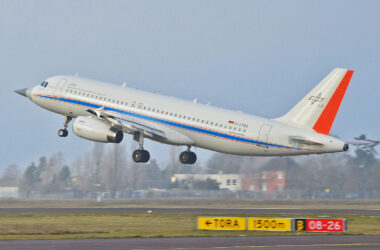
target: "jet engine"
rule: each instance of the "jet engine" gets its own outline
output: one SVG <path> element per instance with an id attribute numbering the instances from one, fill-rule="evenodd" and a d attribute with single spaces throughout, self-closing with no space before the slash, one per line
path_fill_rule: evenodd
<path id="1" fill-rule="evenodd" d="M 110 126 L 106 123 L 100 120 L 96 117 L 88 116 L 78 116 L 75 120 L 72 126 L 73 132 L 78 136 L 90 140 L 98 142 L 111 143 L 120 143 L 123 138 L 123 132 Z"/>

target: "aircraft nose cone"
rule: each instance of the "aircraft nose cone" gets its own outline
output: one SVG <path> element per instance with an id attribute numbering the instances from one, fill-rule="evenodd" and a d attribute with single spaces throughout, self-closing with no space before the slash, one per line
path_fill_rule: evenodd
<path id="1" fill-rule="evenodd" d="M 24 89 L 15 90 L 15 92 L 30 99 L 30 89 L 26 88 L 22 88 Z"/>
<path id="2" fill-rule="evenodd" d="M 15 92 L 23 96 L 28 97 L 26 96 L 27 88 L 25 88 L 23 89 L 15 90 Z"/>

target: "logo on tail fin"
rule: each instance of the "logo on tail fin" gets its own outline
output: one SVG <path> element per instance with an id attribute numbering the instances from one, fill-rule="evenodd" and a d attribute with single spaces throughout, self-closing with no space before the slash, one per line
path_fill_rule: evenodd
<path id="1" fill-rule="evenodd" d="M 321 91 L 318 95 L 314 96 L 310 96 L 309 99 L 311 102 L 311 104 L 314 104 L 316 102 L 321 102 L 326 99 L 323 97 L 322 96 Z"/>

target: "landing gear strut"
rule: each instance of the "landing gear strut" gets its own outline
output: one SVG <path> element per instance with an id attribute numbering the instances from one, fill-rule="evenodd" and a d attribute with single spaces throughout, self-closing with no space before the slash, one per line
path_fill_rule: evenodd
<path id="1" fill-rule="evenodd" d="M 187 150 L 182 152 L 179 157 L 180 162 L 183 164 L 193 164 L 195 163 L 197 158 L 195 153 L 190 151 L 190 147 L 189 145 Z"/>
<path id="2" fill-rule="evenodd" d="M 68 134 L 67 128 L 69 123 L 72 119 L 72 117 L 66 116 L 65 115 L 64 122 L 64 129 L 62 129 L 58 130 L 58 135 L 61 137 L 66 137 Z"/>
<path id="3" fill-rule="evenodd" d="M 150 158 L 150 153 L 146 150 L 143 149 L 143 143 L 144 137 L 143 139 L 143 134 L 139 132 L 137 132 L 134 136 L 134 140 L 138 141 L 139 145 L 139 149 L 135 150 L 132 155 L 132 158 L 134 162 L 138 163 L 142 162 L 143 163 L 148 162 Z"/>

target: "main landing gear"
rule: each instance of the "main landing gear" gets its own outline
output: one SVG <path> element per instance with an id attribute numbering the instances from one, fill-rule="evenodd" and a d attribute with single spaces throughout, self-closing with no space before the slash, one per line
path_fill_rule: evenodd
<path id="1" fill-rule="evenodd" d="M 59 129 L 58 131 L 58 135 L 61 137 L 66 137 L 68 134 L 67 128 L 69 123 L 72 119 L 72 117 L 66 116 L 65 115 L 64 122 L 64 129 Z"/>
<path id="2" fill-rule="evenodd" d="M 143 143 L 144 137 L 143 139 L 143 134 L 139 132 L 137 132 L 134 136 L 134 140 L 138 141 L 139 145 L 139 149 L 135 150 L 132 155 L 132 158 L 134 162 L 139 163 L 144 163 L 148 162 L 150 158 L 150 154 L 149 151 L 143 149 Z"/>
<path id="3" fill-rule="evenodd" d="M 183 164 L 193 164 L 195 163 L 197 158 L 195 153 L 190 151 L 190 147 L 189 145 L 187 150 L 182 152 L 179 157 L 180 162 Z"/>

